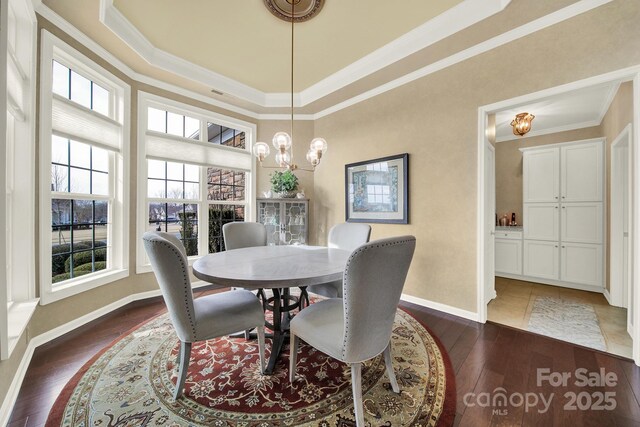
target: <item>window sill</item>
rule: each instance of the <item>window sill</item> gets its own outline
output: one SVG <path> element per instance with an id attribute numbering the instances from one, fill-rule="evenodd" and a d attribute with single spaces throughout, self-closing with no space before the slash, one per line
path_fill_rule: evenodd
<path id="1" fill-rule="evenodd" d="M 57 301 L 95 288 L 128 277 L 129 273 L 129 269 L 115 269 L 105 272 L 89 276 L 85 276 L 61 285 L 54 285 L 47 283 L 43 286 L 40 303 L 42 305 L 46 305 Z"/>
<path id="2" fill-rule="evenodd" d="M 10 305 L 8 309 L 8 340 L 7 353 L 2 355 L 3 360 L 9 357 L 16 346 L 22 334 L 26 328 L 38 304 L 39 299 L 34 299 L 26 301 L 15 302 Z"/>

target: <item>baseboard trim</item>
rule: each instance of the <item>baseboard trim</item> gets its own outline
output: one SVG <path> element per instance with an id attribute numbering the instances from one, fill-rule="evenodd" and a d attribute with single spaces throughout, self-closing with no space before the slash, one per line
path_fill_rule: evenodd
<path id="1" fill-rule="evenodd" d="M 611 301 L 610 291 L 605 288 L 602 292 L 609 305 L 613 305 Z"/>
<path id="2" fill-rule="evenodd" d="M 36 348 L 78 328 L 132 302 L 160 296 L 162 292 L 158 289 L 130 295 L 94 311 L 32 338 L 28 343 L 27 348 L 23 356 L 0 409 L 0 426 L 4 426 L 8 424 L 13 408 L 15 404 L 28 367 L 34 352 Z M 194 290 L 211 284 L 203 281 L 192 282 L 192 287 Z"/>
<path id="3" fill-rule="evenodd" d="M 465 310 L 455 307 L 440 303 L 417 297 L 405 294 L 401 294 L 401 300 L 419 305 L 425 307 L 470 320 L 478 322 L 478 315 L 477 313 Z"/>

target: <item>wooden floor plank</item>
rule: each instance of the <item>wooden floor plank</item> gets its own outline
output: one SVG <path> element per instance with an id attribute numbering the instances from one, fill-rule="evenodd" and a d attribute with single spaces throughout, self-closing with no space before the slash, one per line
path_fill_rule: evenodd
<path id="1" fill-rule="evenodd" d="M 457 405 L 454 425 L 459 426 L 577 426 L 587 425 L 640 426 L 640 369 L 628 360 L 493 323 L 480 324 L 412 304 L 402 303 L 403 307 L 433 331 L 447 349 L 456 375 Z M 164 305 L 160 297 L 149 300 L 134 302 L 73 331 L 36 349 L 26 374 L 9 425 L 13 427 L 39 426 L 43 424 L 49 411 L 60 391 L 81 366 L 103 348 L 132 328 L 164 311 Z M 619 385 L 610 388 L 619 400 L 615 411 L 565 411 L 563 393 L 567 391 L 580 391 L 578 387 L 556 388 L 547 385 L 537 386 L 538 368 L 546 368 L 556 372 L 573 372 L 580 367 L 596 371 L 601 367 L 618 375 Z M 524 407 L 509 407 L 507 413 L 496 413 L 492 407 L 466 406 L 464 396 L 468 393 L 493 395 L 497 387 L 504 387 L 507 393 L 557 393 L 548 413 L 539 414 L 536 409 L 525 412 Z M 204 295 L 210 290 L 196 291 L 196 296 Z M 586 388 L 589 393 L 599 388 Z"/>

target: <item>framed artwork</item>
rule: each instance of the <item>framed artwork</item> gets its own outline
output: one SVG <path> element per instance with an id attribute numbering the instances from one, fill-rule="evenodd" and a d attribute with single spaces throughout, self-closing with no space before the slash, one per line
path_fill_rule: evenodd
<path id="1" fill-rule="evenodd" d="M 384 223 L 408 224 L 408 153 L 398 155 L 359 162 L 345 165 L 345 191 L 346 221 L 351 222 Z"/>

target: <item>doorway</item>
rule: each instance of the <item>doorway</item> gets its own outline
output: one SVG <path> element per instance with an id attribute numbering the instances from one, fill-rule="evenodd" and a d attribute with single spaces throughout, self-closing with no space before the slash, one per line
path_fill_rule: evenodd
<path id="1" fill-rule="evenodd" d="M 491 180 L 497 178 L 485 169 L 492 168 L 491 160 L 487 155 L 486 147 L 491 131 L 488 125 L 490 115 L 505 109 L 521 106 L 530 103 L 547 101 L 553 97 L 604 84 L 626 82 L 633 86 L 633 118 L 631 122 L 637 126 L 640 121 L 638 102 L 640 98 L 640 67 L 625 70 L 591 78 L 569 84 L 485 106 L 479 109 L 478 158 L 479 202 L 478 211 L 478 319 L 482 322 L 487 321 L 487 303 L 491 300 L 493 283 L 488 283 L 491 269 L 488 263 L 495 253 L 488 253 L 493 246 L 495 252 L 495 211 L 486 206 L 490 201 Z M 617 281 L 627 283 L 627 291 L 617 291 L 630 309 L 626 315 L 628 325 L 638 324 L 639 313 L 633 307 L 640 307 L 640 296 L 637 291 L 638 281 L 633 272 L 638 270 L 638 261 L 632 256 L 640 247 L 640 239 L 633 232 L 633 224 L 639 217 L 638 200 L 632 188 L 640 188 L 638 176 L 631 171 L 639 170 L 640 156 L 633 149 L 638 136 L 633 134 L 630 127 L 626 136 L 628 140 L 626 154 L 621 144 L 617 153 L 611 151 L 612 161 L 614 155 L 618 158 L 624 157 L 629 161 L 627 171 L 618 172 L 629 184 L 629 178 L 635 180 L 621 190 L 627 197 L 622 199 L 623 207 L 627 212 L 628 223 L 621 222 L 622 231 L 615 234 L 623 240 L 619 247 L 622 254 L 615 259 L 625 261 L 618 266 L 611 265 L 611 269 L 616 269 L 618 276 L 623 278 Z M 637 331 L 630 326 L 627 328 L 634 339 L 632 353 L 635 362 L 640 365 L 640 340 Z M 614 238 L 610 245 L 617 244 L 613 235 L 616 230 L 607 227 L 604 232 Z M 601 283 L 599 296 L 605 301 L 603 295 L 610 296 Z M 556 285 L 552 280 L 540 286 Z M 603 272 L 603 278 L 609 279 L 610 275 Z M 604 250 L 608 243 L 605 239 L 602 244 Z M 612 181 L 620 179 L 611 175 Z M 614 207 L 611 218 L 617 211 Z M 528 283 L 534 288 L 539 285 Z M 599 290 L 586 287 L 589 291 Z M 492 221 L 487 220 L 490 214 Z M 619 164 L 623 160 L 616 160 Z M 627 239 L 625 245 L 623 237 Z"/>
<path id="2" fill-rule="evenodd" d="M 610 247 L 610 291 L 609 300 L 612 305 L 628 308 L 627 325 L 627 331 L 632 335 L 633 325 L 633 305 L 629 303 L 633 298 L 632 278 L 630 272 L 632 261 L 630 257 L 632 250 L 629 235 L 630 231 L 631 203 L 632 198 L 631 191 L 632 186 L 631 177 L 631 155 L 632 136 L 631 127 L 629 124 L 618 136 L 612 144 L 611 151 L 611 205 L 610 222 L 611 226 Z"/>

